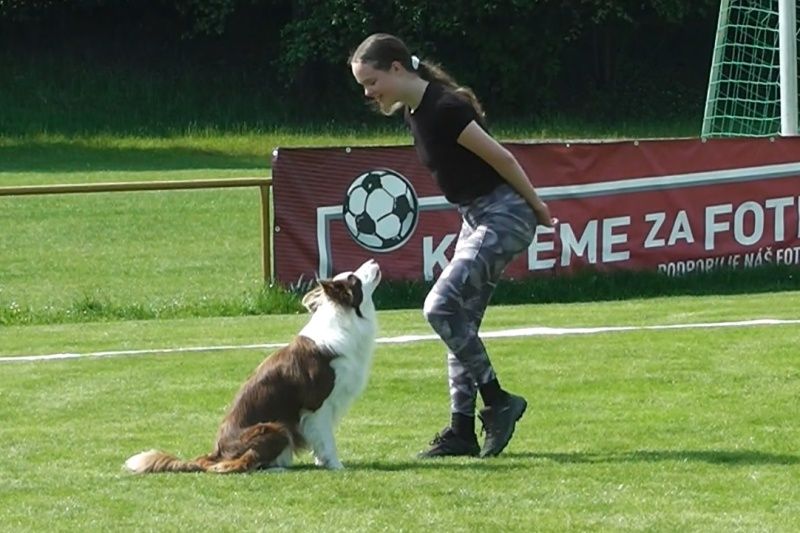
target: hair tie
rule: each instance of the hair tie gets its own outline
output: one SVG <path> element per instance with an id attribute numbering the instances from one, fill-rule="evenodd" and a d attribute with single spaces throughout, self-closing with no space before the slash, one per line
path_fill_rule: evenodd
<path id="1" fill-rule="evenodd" d="M 411 65 L 413 69 L 414 70 L 418 70 L 420 64 L 420 60 L 418 56 L 414 55 L 411 55 Z"/>

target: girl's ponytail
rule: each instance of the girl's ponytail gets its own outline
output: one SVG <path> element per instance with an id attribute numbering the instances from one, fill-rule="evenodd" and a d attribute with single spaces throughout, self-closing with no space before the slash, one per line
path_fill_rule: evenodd
<path id="1" fill-rule="evenodd" d="M 485 122 L 485 114 L 479 101 L 472 89 L 466 86 L 459 85 L 453 77 L 449 74 L 438 64 L 420 59 L 417 70 L 420 77 L 430 82 L 431 81 L 437 82 L 450 88 L 457 94 L 466 100 L 472 105 L 479 117 L 481 122 Z"/>

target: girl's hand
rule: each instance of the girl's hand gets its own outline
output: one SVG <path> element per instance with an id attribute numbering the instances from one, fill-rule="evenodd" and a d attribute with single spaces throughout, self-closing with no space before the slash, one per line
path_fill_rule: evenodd
<path id="1" fill-rule="evenodd" d="M 537 218 L 537 223 L 546 227 L 551 227 L 555 226 L 558 222 L 557 218 L 551 216 L 549 209 L 546 203 L 539 201 L 531 206 Z"/>

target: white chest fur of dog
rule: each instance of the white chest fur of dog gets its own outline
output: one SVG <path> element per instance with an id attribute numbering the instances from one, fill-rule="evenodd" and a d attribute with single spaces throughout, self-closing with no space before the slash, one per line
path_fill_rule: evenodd
<path id="1" fill-rule="evenodd" d="M 324 280 L 303 298 L 303 303 L 312 313 L 311 319 L 291 343 L 264 360 L 240 389 L 219 428 L 214 451 L 191 461 L 183 461 L 171 455 L 154 450 L 137 454 L 126 461 L 125 466 L 134 473 L 205 471 L 224 473 L 249 471 L 257 468 L 290 466 L 295 452 L 310 447 L 317 465 L 333 469 L 342 469 L 334 438 L 334 429 L 351 404 L 365 388 L 371 366 L 377 331 L 377 318 L 372 296 L 381 278 L 379 265 L 370 259 L 354 272 L 343 273 L 330 280 Z"/>
<path id="2" fill-rule="evenodd" d="M 343 468 L 337 454 L 333 434 L 333 430 L 352 403 L 361 393 L 366 386 L 372 362 L 377 331 L 376 311 L 371 296 L 362 298 L 358 313 L 352 312 L 328 298 L 306 299 L 306 305 L 317 306 L 312 318 L 299 334 L 312 340 L 318 346 L 323 347 L 338 355 L 330 363 L 335 375 L 333 390 L 316 411 L 306 411 L 301 414 L 300 431 L 312 447 L 316 465 L 336 469 Z"/>

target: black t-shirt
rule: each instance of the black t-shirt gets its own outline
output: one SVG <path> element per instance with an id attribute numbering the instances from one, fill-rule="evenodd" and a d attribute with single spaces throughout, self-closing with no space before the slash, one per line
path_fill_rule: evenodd
<path id="1" fill-rule="evenodd" d="M 474 120 L 480 125 L 482 121 L 470 102 L 442 84 L 430 81 L 417 108 L 412 112 L 406 107 L 405 118 L 414 139 L 414 145 L 420 160 L 431 172 L 448 201 L 457 204 L 465 204 L 492 191 L 505 180 L 486 162 L 471 151 L 458 144 L 457 139 L 466 126 Z"/>

